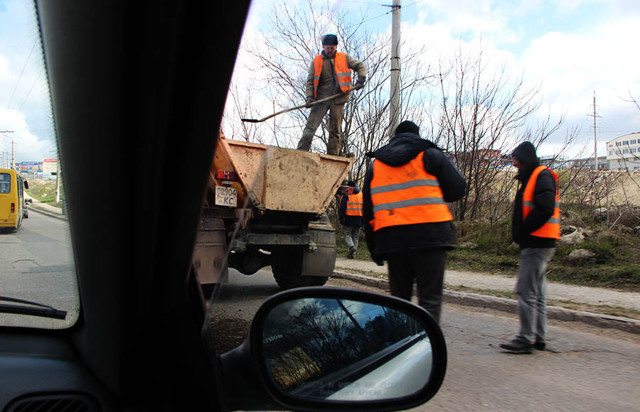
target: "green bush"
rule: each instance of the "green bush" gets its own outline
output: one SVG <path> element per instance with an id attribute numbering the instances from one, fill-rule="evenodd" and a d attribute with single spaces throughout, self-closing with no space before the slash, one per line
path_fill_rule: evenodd
<path id="1" fill-rule="evenodd" d="M 497 252 L 504 252 L 512 242 L 510 220 L 504 220 L 504 221 L 493 223 L 484 222 L 480 223 L 466 222 L 456 222 L 456 229 L 459 243 L 468 242 L 474 243 L 476 251 Z"/>

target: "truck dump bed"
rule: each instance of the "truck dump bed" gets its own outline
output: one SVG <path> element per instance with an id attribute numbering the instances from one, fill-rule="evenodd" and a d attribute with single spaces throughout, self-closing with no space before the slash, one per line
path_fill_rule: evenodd
<path id="1" fill-rule="evenodd" d="M 248 195 L 253 205 L 259 209 L 274 211 L 298 212 L 320 214 L 325 212 L 337 190 L 349 171 L 353 160 L 349 158 L 312 153 L 220 138 L 215 156 L 213 169 L 229 170 L 230 165 L 240 179 L 238 190 L 238 207 Z"/>

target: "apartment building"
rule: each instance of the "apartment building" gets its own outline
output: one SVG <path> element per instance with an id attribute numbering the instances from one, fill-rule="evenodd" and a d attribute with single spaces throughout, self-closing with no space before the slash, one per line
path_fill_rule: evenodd
<path id="1" fill-rule="evenodd" d="M 640 132 L 636 132 L 621 136 L 617 138 L 607 142 L 607 162 L 608 160 L 610 170 L 640 170 Z"/>

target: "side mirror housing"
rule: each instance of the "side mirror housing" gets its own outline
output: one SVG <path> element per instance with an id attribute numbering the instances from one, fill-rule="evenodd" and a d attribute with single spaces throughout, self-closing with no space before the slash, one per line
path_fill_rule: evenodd
<path id="1" fill-rule="evenodd" d="M 389 296 L 348 289 L 326 288 L 301 288 L 282 292 L 270 298 L 260 307 L 253 321 L 248 339 L 240 347 L 222 355 L 223 381 L 230 386 L 223 388 L 231 409 L 253 409 L 257 398 L 289 410 L 324 411 L 350 410 L 361 411 L 401 410 L 417 406 L 431 399 L 439 389 L 446 373 L 447 357 L 446 345 L 441 330 L 433 318 L 422 308 L 409 302 Z M 223 374 L 232 370 L 237 374 L 239 370 L 250 376 L 243 377 L 244 387 L 238 381 L 230 382 Z"/>

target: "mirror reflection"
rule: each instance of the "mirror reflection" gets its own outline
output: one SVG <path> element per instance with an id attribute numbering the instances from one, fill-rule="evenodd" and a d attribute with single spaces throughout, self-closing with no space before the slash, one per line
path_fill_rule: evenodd
<path id="1" fill-rule="evenodd" d="M 371 400 L 390 399 L 410 395 L 424 387 L 428 381 L 432 366 L 432 353 L 429 339 L 423 326 L 414 319 L 399 311 L 383 306 L 350 300 L 323 298 L 305 298 L 282 303 L 270 312 L 265 323 L 262 337 L 264 358 L 273 383 L 283 392 L 293 397 L 339 400 Z"/>

